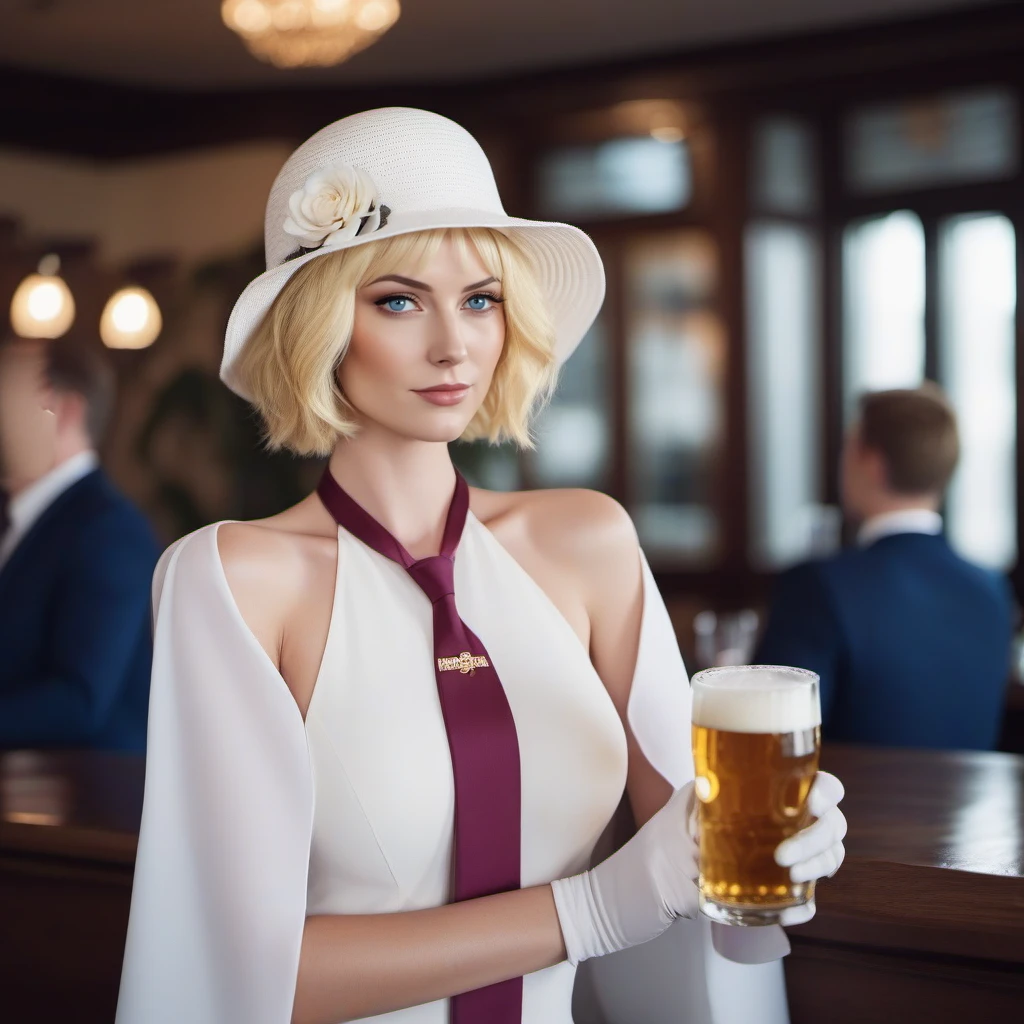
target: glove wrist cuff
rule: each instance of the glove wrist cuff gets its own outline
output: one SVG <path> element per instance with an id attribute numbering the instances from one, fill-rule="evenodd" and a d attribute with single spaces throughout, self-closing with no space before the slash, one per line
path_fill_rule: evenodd
<path id="1" fill-rule="evenodd" d="M 584 960 L 618 950 L 620 946 L 611 941 L 611 935 L 594 888 L 590 871 L 581 874 L 553 881 L 551 885 L 568 961 L 574 966 Z"/>

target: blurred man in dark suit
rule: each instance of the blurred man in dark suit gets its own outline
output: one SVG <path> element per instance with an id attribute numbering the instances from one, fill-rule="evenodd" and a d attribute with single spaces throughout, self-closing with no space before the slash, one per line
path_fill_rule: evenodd
<path id="1" fill-rule="evenodd" d="M 11 340 L 0 344 L 0 717 L 0 748 L 68 747 L 144 751 L 151 653 L 149 620 L 150 584 L 159 549 L 144 518 L 111 484 L 100 468 L 96 450 L 110 415 L 115 390 L 112 373 L 99 354 L 65 341 L 46 343 Z"/>
<path id="2" fill-rule="evenodd" d="M 1008 681 L 1014 609 L 1005 579 L 954 554 L 942 534 L 941 501 L 960 454 L 955 416 L 939 389 L 930 385 L 920 389 L 869 394 L 862 401 L 859 419 L 846 439 L 842 463 L 843 505 L 847 517 L 860 524 L 856 547 L 830 559 L 804 564 L 782 575 L 755 661 L 804 667 L 820 673 L 824 738 L 905 747 L 991 749 L 997 741 Z"/>

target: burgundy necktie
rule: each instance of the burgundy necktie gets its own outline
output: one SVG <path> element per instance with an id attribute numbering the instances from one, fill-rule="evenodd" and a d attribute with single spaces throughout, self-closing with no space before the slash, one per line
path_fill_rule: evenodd
<path id="1" fill-rule="evenodd" d="M 508 700 L 486 649 L 458 615 L 454 591 L 454 559 L 468 512 L 468 486 L 459 474 L 445 525 L 440 555 L 417 559 L 338 485 L 327 469 L 321 479 L 317 493 L 338 524 L 372 549 L 403 566 L 433 604 L 434 669 L 452 762 L 455 794 L 454 902 L 520 888 L 520 855 L 521 783 L 518 738 Z M 518 977 L 451 998 L 451 1024 L 522 1024 L 522 977 Z"/>

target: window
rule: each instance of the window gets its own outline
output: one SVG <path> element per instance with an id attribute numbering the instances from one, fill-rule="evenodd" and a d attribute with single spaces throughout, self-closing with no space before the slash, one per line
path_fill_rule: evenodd
<path id="1" fill-rule="evenodd" d="M 570 220 L 630 214 L 651 214 L 681 209 L 690 201 L 692 182 L 689 149 L 684 139 L 675 138 L 660 139 L 651 135 L 611 139 L 595 145 L 564 147 L 552 150 L 543 157 L 539 170 L 539 204 L 543 216 Z"/>
<path id="2" fill-rule="evenodd" d="M 1016 98 L 1009 93 L 988 90 L 937 95 L 863 108 L 853 113 L 848 122 L 846 136 L 846 174 L 849 187 L 860 192 L 917 188 L 991 179 L 1012 175 L 1018 168 L 1018 141 Z"/>
<path id="3" fill-rule="evenodd" d="M 819 253 L 815 234 L 809 228 L 787 224 L 760 223 L 750 226 L 745 239 L 750 471 L 751 547 L 756 564 L 772 570 L 810 556 L 820 525 L 820 454 L 819 287 Z"/>
<path id="4" fill-rule="evenodd" d="M 946 501 L 947 529 L 952 543 L 968 558 L 1004 570 L 1016 560 L 1016 381 L 1015 356 L 1016 279 L 1015 238 L 1012 224 L 1004 215 L 979 213 L 949 217 L 938 222 L 936 318 L 938 336 L 932 339 L 939 380 L 956 409 L 961 437 L 961 460 Z M 866 390 L 917 386 L 924 377 L 926 344 L 924 324 L 926 271 L 923 232 L 919 218 L 905 211 L 850 226 L 844 241 L 844 358 L 846 414 L 854 413 L 856 396 Z"/>
<path id="5" fill-rule="evenodd" d="M 940 226 L 939 263 L 941 286 L 939 326 L 941 380 L 956 408 L 961 438 L 961 460 L 947 499 L 948 529 L 951 542 L 967 557 L 999 569 L 1008 569 L 1016 559 L 1016 436 L 1015 345 L 1016 285 L 1015 235 L 1012 225 L 1005 216 L 980 214 L 950 218 Z"/>
<path id="6" fill-rule="evenodd" d="M 608 337 L 603 317 L 599 317 L 579 346 L 561 369 L 558 388 L 549 405 L 538 417 L 534 430 L 537 446 L 531 457 L 532 470 L 538 486 L 547 487 L 586 487 L 606 490 L 609 476 L 611 415 L 608 367 Z"/>
<path id="7" fill-rule="evenodd" d="M 805 124 L 795 119 L 787 117 L 774 117 L 763 120 L 756 126 L 753 139 L 751 201 L 754 208 L 763 213 L 798 215 L 810 214 L 816 209 L 818 197 L 814 158 L 813 136 Z"/>
<path id="8" fill-rule="evenodd" d="M 900 211 L 848 226 L 843 241 L 843 346 L 844 408 L 848 419 L 855 412 L 858 396 L 865 391 L 918 386 L 925 372 L 925 254 L 923 229 L 919 217 L 906 211 Z"/>
<path id="9" fill-rule="evenodd" d="M 688 564 L 706 562 L 717 553 L 718 523 L 713 507 L 716 460 L 723 430 L 723 382 L 726 350 L 723 326 L 711 302 L 717 282 L 717 257 L 713 239 L 703 231 L 689 230 L 635 238 L 626 251 L 627 348 L 629 359 L 629 464 L 634 517 L 642 542 L 651 551 Z"/>

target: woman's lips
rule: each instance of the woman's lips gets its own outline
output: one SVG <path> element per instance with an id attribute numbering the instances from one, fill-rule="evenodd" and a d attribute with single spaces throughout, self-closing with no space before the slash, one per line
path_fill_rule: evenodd
<path id="1" fill-rule="evenodd" d="M 442 385 L 427 389 L 418 390 L 414 392 L 430 403 L 440 406 L 449 406 L 457 404 L 462 401 L 468 392 L 470 385 L 456 384 L 458 385 Z"/>

